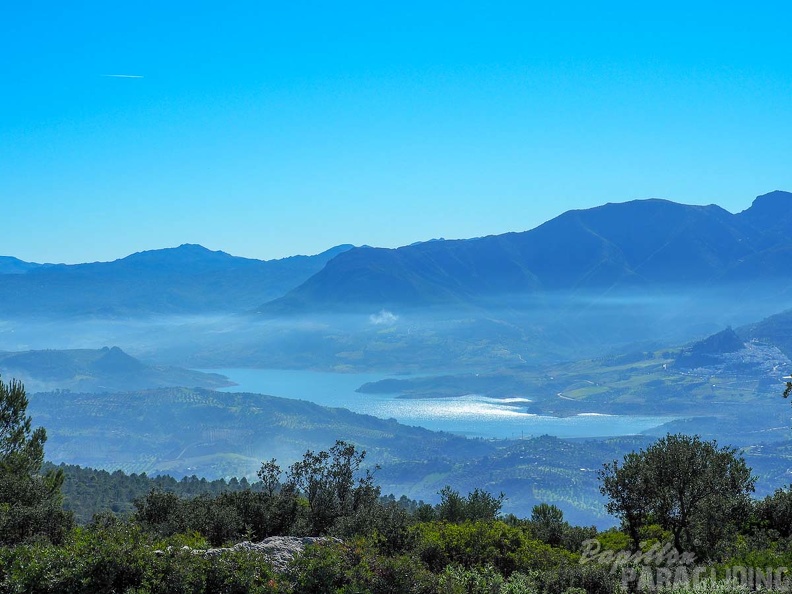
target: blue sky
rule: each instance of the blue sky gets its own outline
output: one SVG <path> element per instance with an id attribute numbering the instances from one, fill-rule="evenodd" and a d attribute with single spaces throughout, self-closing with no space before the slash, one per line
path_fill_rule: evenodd
<path id="1" fill-rule="evenodd" d="M 5 3 L 0 10 L 0 200 L 2 219 L 0 253 L 34 261 L 76 262 L 115 259 L 136 251 L 193 243 L 239 255 L 266 259 L 320 251 L 340 242 L 393 247 L 435 237 L 458 238 L 529 229 L 566 210 L 654 196 L 692 204 L 716 203 L 735 213 L 748 207 L 755 195 L 792 186 L 792 47 L 788 40 L 792 9 L 785 3 L 583 2 L 374 2 L 32 2 Z"/>

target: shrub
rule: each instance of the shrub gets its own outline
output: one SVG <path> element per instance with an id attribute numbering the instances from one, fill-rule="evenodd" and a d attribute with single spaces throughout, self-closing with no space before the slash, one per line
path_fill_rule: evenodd
<path id="1" fill-rule="evenodd" d="M 570 590 L 574 591 L 581 589 L 588 594 L 615 594 L 620 592 L 620 576 L 610 571 L 610 567 L 601 565 L 593 564 L 565 563 L 550 571 L 542 571 L 536 576 L 542 591 L 546 594 L 569 594 Z"/>
<path id="2" fill-rule="evenodd" d="M 249 593 L 258 594 L 276 591 L 275 574 L 259 553 L 248 551 L 227 551 L 209 558 L 185 547 L 184 542 L 200 543 L 200 539 L 182 537 L 156 543 L 134 523 L 118 522 L 76 530 L 62 547 L 49 544 L 23 545 L 0 550 L 0 591 L 4 594 L 96 594 L 112 592 L 126 592 L 138 594 Z"/>
<path id="3" fill-rule="evenodd" d="M 554 568 L 561 564 L 571 562 L 575 558 L 569 553 L 529 538 L 525 529 L 509 526 L 503 522 L 467 522 L 460 524 L 436 523 L 420 524 L 413 528 L 417 536 L 416 552 L 424 563 L 434 572 L 440 572 L 448 565 L 456 564 L 468 569 L 478 566 L 493 565 L 503 576 L 509 576 L 515 571 L 525 571 Z"/>
<path id="4" fill-rule="evenodd" d="M 441 574 L 439 578 L 439 591 L 445 594 L 499 594 L 505 581 L 502 575 L 491 565 L 469 569 L 456 565 L 449 565 Z"/>
<path id="5" fill-rule="evenodd" d="M 312 594 L 320 592 L 356 591 L 349 588 L 355 580 L 352 571 L 360 571 L 365 569 L 361 567 L 361 558 L 351 546 L 340 543 L 324 542 L 306 547 L 302 554 L 296 557 L 289 567 L 288 576 L 292 584 L 292 594 Z"/>

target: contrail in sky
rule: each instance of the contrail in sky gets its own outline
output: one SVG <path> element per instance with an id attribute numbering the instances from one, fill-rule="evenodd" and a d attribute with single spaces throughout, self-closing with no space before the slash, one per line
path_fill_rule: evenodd
<path id="1" fill-rule="evenodd" d="M 121 74 L 106 74 L 101 76 L 104 76 L 102 77 L 124 78 L 140 79 L 145 78 L 141 75 Z"/>

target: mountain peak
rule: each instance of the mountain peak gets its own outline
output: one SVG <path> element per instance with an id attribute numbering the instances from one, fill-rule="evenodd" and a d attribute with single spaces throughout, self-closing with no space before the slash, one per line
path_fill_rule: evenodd
<path id="1" fill-rule="evenodd" d="M 117 346 L 111 348 L 105 347 L 100 351 L 102 355 L 90 365 L 92 369 L 106 373 L 134 373 L 143 370 L 146 366 L 140 361 L 126 353 Z"/>
<path id="2" fill-rule="evenodd" d="M 210 250 L 198 244 L 183 244 L 177 247 L 148 250 L 134 253 L 115 262 L 127 265 L 160 266 L 173 266 L 182 267 L 188 265 L 226 265 L 232 261 L 239 262 L 247 261 L 247 258 L 237 258 L 225 252 Z"/>
<path id="3" fill-rule="evenodd" d="M 712 335 L 691 345 L 681 353 L 676 362 L 679 367 L 689 368 L 704 367 L 718 363 L 723 355 L 739 351 L 745 347 L 743 340 L 736 334 L 732 328 L 728 327 L 727 329 Z"/>
<path id="4" fill-rule="evenodd" d="M 747 213 L 753 211 L 760 215 L 775 213 L 780 211 L 785 213 L 792 209 L 792 193 L 780 190 L 777 190 L 758 196 L 753 202 L 750 208 L 740 214 Z"/>
<path id="5" fill-rule="evenodd" d="M 210 253 L 226 253 L 221 251 L 211 250 L 199 244 L 188 243 L 184 243 L 175 248 L 165 248 L 165 250 L 171 250 L 184 252 L 199 253 L 207 254 Z"/>
<path id="6" fill-rule="evenodd" d="M 747 222 L 758 231 L 773 238 L 777 242 L 787 242 L 792 236 L 792 193 L 784 191 L 778 190 L 759 196 L 753 201 L 751 207 L 739 213 L 737 217 Z"/>
<path id="7" fill-rule="evenodd" d="M 145 256 L 154 256 L 158 257 L 162 256 L 175 255 L 207 256 L 214 255 L 231 256 L 225 252 L 210 250 L 199 244 L 184 243 L 176 247 L 162 248 L 158 249 L 146 250 L 134 253 L 123 259 Z"/>
<path id="8" fill-rule="evenodd" d="M 702 354 L 711 355 L 735 352 L 741 350 L 744 346 L 744 342 L 730 326 L 724 330 L 710 336 L 691 345 L 691 352 L 698 354 Z"/>

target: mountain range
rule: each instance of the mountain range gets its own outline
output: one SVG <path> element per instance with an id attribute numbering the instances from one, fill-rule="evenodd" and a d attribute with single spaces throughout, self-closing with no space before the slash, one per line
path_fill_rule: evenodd
<path id="1" fill-rule="evenodd" d="M 252 309 L 264 300 L 277 297 L 304 281 L 323 267 L 327 261 L 353 246 L 339 245 L 315 256 L 299 256 L 267 261 L 237 257 L 221 251 L 211 251 L 199 245 L 185 244 L 178 247 L 140 252 L 112 262 L 98 262 L 72 265 L 58 264 L 39 265 L 8 257 L 0 259 L 0 310 L 5 314 L 69 314 L 124 315 L 156 313 L 172 313 L 238 312 Z"/>
<path id="2" fill-rule="evenodd" d="M 750 208 L 735 215 L 717 206 L 690 206 L 654 198 L 567 212 L 530 231 L 463 240 L 425 242 L 394 249 L 363 247 L 350 249 L 330 260 L 322 270 L 282 297 L 263 306 L 264 312 L 277 312 L 356 307 L 363 304 L 376 307 L 409 306 L 480 302 L 495 296 L 516 296 L 552 291 L 591 291 L 600 293 L 617 289 L 725 286 L 729 284 L 760 279 L 788 284 L 792 277 L 792 193 L 777 191 L 757 197 Z"/>
<path id="3" fill-rule="evenodd" d="M 442 305 L 486 305 L 491 300 L 508 297 L 518 302 L 526 296 L 566 291 L 600 294 L 614 291 L 722 287 L 747 282 L 768 282 L 785 292 L 792 284 L 792 192 L 776 191 L 757 197 L 749 209 L 735 215 L 715 205 L 691 206 L 658 199 L 639 200 L 567 212 L 531 230 L 470 239 L 425 241 L 394 249 L 341 245 L 314 256 L 302 256 L 266 261 L 243 258 L 189 244 L 174 248 L 140 252 L 115 261 L 73 265 L 31 264 L 9 256 L 0 258 L 0 310 L 7 314 L 64 314 L 129 315 L 151 313 L 263 312 L 269 314 L 369 309 Z"/>

